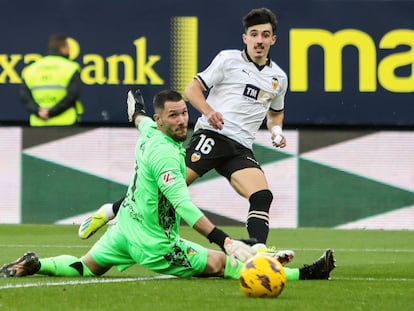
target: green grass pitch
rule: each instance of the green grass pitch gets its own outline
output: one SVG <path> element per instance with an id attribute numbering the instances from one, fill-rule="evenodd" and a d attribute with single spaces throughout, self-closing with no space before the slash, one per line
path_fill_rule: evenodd
<path id="1" fill-rule="evenodd" d="M 292 281 L 287 283 L 285 289 L 278 298 L 272 299 L 245 297 L 239 289 L 238 281 L 215 278 L 207 279 L 194 278 L 190 279 L 163 278 L 138 266 L 133 267 L 121 273 L 114 268 L 101 278 L 64 278 L 60 277 L 32 276 L 24 278 L 0 278 L 0 310 L 71 310 L 210 310 L 291 310 L 295 311 L 352 310 L 412 310 L 414 303 L 414 231 L 379 231 L 319 229 L 272 229 L 269 236 L 269 245 L 296 250 L 296 256 L 290 267 L 297 267 L 312 262 L 321 255 L 326 248 L 334 248 L 338 267 L 332 272 L 330 281 Z M 28 250 L 33 250 L 41 257 L 46 257 L 67 254 L 82 256 L 104 231 L 84 242 L 77 237 L 78 226 L 37 225 L 0 225 L 0 265 L 14 260 Z M 208 241 L 190 228 L 182 227 L 182 236 L 208 246 Z M 246 232 L 244 227 L 222 227 L 235 238 L 246 236 Z"/>

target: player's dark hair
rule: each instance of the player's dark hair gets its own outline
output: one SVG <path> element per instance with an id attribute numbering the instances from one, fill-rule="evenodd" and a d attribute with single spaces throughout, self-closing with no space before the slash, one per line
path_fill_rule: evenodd
<path id="1" fill-rule="evenodd" d="M 256 25 L 270 23 L 272 27 L 273 34 L 275 34 L 277 29 L 277 23 L 278 25 L 277 19 L 274 13 L 270 10 L 266 8 L 259 8 L 251 10 L 247 15 L 246 14 L 243 18 L 243 24 L 246 30 L 250 27 Z"/>
<path id="2" fill-rule="evenodd" d="M 154 96 L 153 103 L 154 111 L 156 111 L 160 109 L 163 110 L 165 105 L 165 102 L 170 101 L 177 102 L 182 100 L 183 98 L 181 94 L 175 91 L 171 90 L 163 90 L 156 95 Z"/>
<path id="3" fill-rule="evenodd" d="M 56 34 L 49 37 L 48 47 L 49 53 L 59 54 L 61 48 L 66 46 L 67 44 L 67 36 L 63 34 Z"/>

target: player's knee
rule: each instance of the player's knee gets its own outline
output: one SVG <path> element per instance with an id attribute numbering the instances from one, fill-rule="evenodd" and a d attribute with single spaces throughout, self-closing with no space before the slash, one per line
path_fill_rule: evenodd
<path id="1" fill-rule="evenodd" d="M 217 276 L 222 276 L 224 275 L 224 271 L 226 260 L 226 256 L 224 253 L 215 251 L 211 251 L 209 250 L 208 254 L 207 263 L 205 268 L 203 272 L 203 275 Z"/>
<path id="2" fill-rule="evenodd" d="M 249 201 L 251 205 L 250 209 L 259 211 L 268 212 L 270 208 L 270 206 L 273 200 L 273 195 L 271 191 L 267 189 L 263 190 L 261 190 L 254 193 L 250 196 Z"/>
<path id="3" fill-rule="evenodd" d="M 100 266 L 99 264 L 94 261 L 90 254 L 91 253 L 89 253 L 84 256 L 83 256 L 81 261 L 83 268 L 83 276 L 98 276 L 102 275 L 110 269 L 110 268 Z"/>

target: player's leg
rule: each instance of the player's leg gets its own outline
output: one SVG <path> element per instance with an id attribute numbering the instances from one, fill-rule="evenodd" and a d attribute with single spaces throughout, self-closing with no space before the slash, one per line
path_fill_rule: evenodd
<path id="1" fill-rule="evenodd" d="M 40 259 L 41 266 L 38 274 L 48 275 L 53 276 L 98 276 L 103 274 L 108 271 L 111 267 L 103 267 L 96 263 L 88 252 L 86 255 L 81 258 L 69 255 L 64 255 L 53 257 Z"/>
<path id="2" fill-rule="evenodd" d="M 251 205 L 247 222 L 249 237 L 253 238 L 259 242 L 255 247 L 255 249 L 260 247 L 268 251 L 264 244 L 266 242 L 269 229 L 268 225 L 269 211 L 270 205 L 272 201 L 272 195 L 268 188 L 267 182 L 258 162 L 254 158 L 253 152 L 249 149 L 230 139 L 215 132 L 204 130 L 200 130 L 195 132 L 186 150 L 187 184 L 191 184 L 194 180 L 202 176 L 209 171 L 214 169 L 228 180 L 232 184 L 234 189 L 242 196 L 249 199 Z M 278 251 L 272 250 L 272 255 L 278 259 L 283 265 L 293 260 L 294 252 L 290 250 Z M 246 170 L 246 179 L 253 178 L 245 183 L 239 180 L 238 172 Z M 253 173 L 249 176 L 250 168 Z M 244 177 L 242 172 L 239 179 Z"/>
<path id="3" fill-rule="evenodd" d="M 116 265 L 121 272 L 135 263 L 134 259 L 130 256 L 128 250 L 129 244 L 127 239 L 124 235 L 119 233 L 117 226 L 113 226 L 96 242 L 88 253 L 80 258 L 69 255 L 64 255 L 53 257 L 39 259 L 35 253 L 29 252 L 25 254 L 17 260 L 9 264 L 5 264 L 0 270 L 6 277 L 20 277 L 35 274 L 39 274 L 55 276 L 96 276 L 101 275 L 108 271 L 112 266 Z"/>
<path id="4" fill-rule="evenodd" d="M 89 253 L 82 258 L 78 258 L 70 255 L 63 255 L 52 257 L 39 259 L 37 255 L 33 252 L 28 252 L 14 262 L 4 265 L 1 270 L 5 277 L 22 277 L 36 274 L 40 274 L 52 276 L 96 276 L 104 273 L 110 268 L 105 268 L 100 266 L 90 257 Z"/>
<path id="5" fill-rule="evenodd" d="M 208 257 L 206 266 L 203 272 L 200 276 L 215 276 L 235 279 L 239 279 L 240 273 L 243 263 L 238 260 L 232 261 L 229 256 L 225 255 L 223 252 L 209 249 L 208 252 Z M 300 274 L 300 269 L 296 268 L 285 268 L 286 272 L 287 280 L 299 280 Z M 281 259 L 277 258 L 279 261 Z"/>
<path id="6" fill-rule="evenodd" d="M 206 265 L 203 271 L 199 276 L 211 276 L 224 277 L 224 276 L 228 277 L 229 276 L 225 274 L 225 269 L 227 261 L 226 258 L 227 256 L 221 251 L 214 250 L 210 249 L 208 249 L 208 253 Z"/>
<path id="7" fill-rule="evenodd" d="M 231 176 L 230 182 L 235 191 L 249 200 L 250 205 L 246 225 L 250 237 L 255 237 L 258 241 L 260 243 L 266 244 L 269 230 L 269 211 L 273 198 L 272 192 L 268 189 L 268 185 L 266 179 L 262 170 L 254 167 L 250 167 L 235 171 Z"/>
<path id="8" fill-rule="evenodd" d="M 250 205 L 246 225 L 249 235 L 249 237 L 257 239 L 258 243 L 252 247 L 258 252 L 259 252 L 273 256 L 284 265 L 291 262 L 294 258 L 294 251 L 290 250 L 278 250 L 275 248 L 266 246 L 269 229 L 269 212 L 273 197 L 272 192 L 268 189 L 268 185 L 264 174 L 262 170 L 254 167 L 250 167 L 235 171 L 231 176 L 231 185 L 241 196 L 248 198 Z"/>
<path id="9" fill-rule="evenodd" d="M 295 255 L 292 250 L 278 250 L 273 247 L 267 247 L 266 245 L 269 228 L 269 212 L 273 197 L 264 174 L 258 162 L 254 160 L 254 156 L 251 150 L 238 146 L 240 152 L 235 156 L 230 159 L 221 166 L 217 168 L 218 172 L 227 178 L 232 186 L 239 195 L 248 199 L 250 204 L 249 211 L 246 223 L 247 228 L 250 238 L 256 239 L 258 243 L 253 245 L 253 249 L 259 252 L 273 256 L 284 265 L 292 261 Z"/>
<path id="10" fill-rule="evenodd" d="M 115 218 L 124 199 L 124 197 L 119 200 L 113 203 L 106 203 L 101 206 L 97 211 L 83 221 L 79 227 L 78 234 L 81 239 L 87 239 L 90 237 L 102 227 L 108 223 L 111 220 Z"/>
<path id="11" fill-rule="evenodd" d="M 330 273 L 335 267 L 335 261 L 332 249 L 327 249 L 320 258 L 310 265 L 305 265 L 301 268 L 292 268 L 284 267 L 286 275 L 286 279 L 289 281 L 306 280 L 315 280 L 330 279 Z M 230 258 L 223 253 L 218 251 L 209 250 L 208 260 L 204 272 L 199 276 L 215 276 L 235 279 L 239 278 L 240 273 L 243 263 L 237 260 L 235 264 L 231 262 Z"/>
<path id="12" fill-rule="evenodd" d="M 306 280 L 330 280 L 330 274 L 335 267 L 335 263 L 334 252 L 332 249 L 327 249 L 322 255 L 322 256 L 313 263 L 309 265 L 305 265 L 300 268 L 292 268 L 284 267 L 286 275 L 286 279 L 289 281 Z M 228 259 L 229 258 L 227 255 L 227 260 L 225 268 L 224 277 L 238 279 L 242 265 L 242 264 L 239 260 L 237 266 L 232 266 Z"/>
<path id="13" fill-rule="evenodd" d="M 249 200 L 250 205 L 246 224 L 250 239 L 255 237 L 262 246 L 266 243 L 269 230 L 269 210 L 273 199 L 273 195 L 269 189 L 267 181 L 258 161 L 255 158 L 252 150 L 234 141 L 225 140 L 217 142 L 215 145 L 219 145 L 232 151 L 215 167 L 216 171 L 227 179 L 235 191 L 243 197 Z"/>
<path id="14" fill-rule="evenodd" d="M 41 266 L 38 272 L 40 274 L 60 276 L 97 276 L 102 275 L 108 271 L 113 266 L 117 266 L 120 271 L 122 271 L 135 264 L 134 260 L 129 254 L 128 249 L 129 245 L 128 240 L 124 235 L 119 232 L 117 224 L 108 229 L 105 233 L 92 247 L 90 251 L 81 258 L 66 255 L 48 258 L 40 260 Z"/>

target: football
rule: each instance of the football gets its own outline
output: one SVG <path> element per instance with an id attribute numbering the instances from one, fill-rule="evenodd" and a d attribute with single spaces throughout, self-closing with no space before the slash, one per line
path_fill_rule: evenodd
<path id="1" fill-rule="evenodd" d="M 262 255 L 257 255 L 246 261 L 243 266 L 240 273 L 239 284 L 241 290 L 247 297 L 265 297 L 274 298 L 279 296 L 283 291 L 286 281 L 286 274 L 283 265 L 273 257 L 261 254 Z"/>

